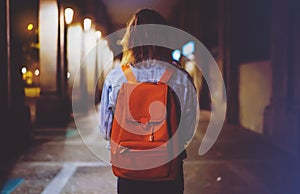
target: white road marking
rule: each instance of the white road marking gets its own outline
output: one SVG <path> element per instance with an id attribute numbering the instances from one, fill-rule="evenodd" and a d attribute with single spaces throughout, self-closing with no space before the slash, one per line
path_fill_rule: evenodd
<path id="1" fill-rule="evenodd" d="M 110 165 L 104 162 L 98 161 L 96 162 L 22 162 L 17 165 L 22 166 L 50 166 L 62 166 L 62 168 L 60 171 L 54 178 L 47 186 L 42 193 L 43 194 L 48 194 L 59 193 L 61 192 L 68 181 L 73 175 L 78 167 L 109 167 Z"/>
<path id="2" fill-rule="evenodd" d="M 60 193 L 72 175 L 73 175 L 77 168 L 77 166 L 71 163 L 65 163 L 60 171 L 56 176 L 47 186 L 42 193 L 43 194 L 49 194 Z"/>

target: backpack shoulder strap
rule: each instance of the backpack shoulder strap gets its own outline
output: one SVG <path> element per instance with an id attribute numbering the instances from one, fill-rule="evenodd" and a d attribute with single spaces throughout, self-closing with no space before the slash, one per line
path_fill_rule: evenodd
<path id="1" fill-rule="evenodd" d="M 134 74 L 132 71 L 131 66 L 130 68 L 130 64 L 123 64 L 121 67 L 122 70 L 129 84 L 130 83 L 138 83 Z"/>
<path id="2" fill-rule="evenodd" d="M 173 74 L 175 70 L 173 69 L 175 68 L 168 67 L 165 71 L 161 77 L 159 82 L 166 83 L 169 81 Z"/>

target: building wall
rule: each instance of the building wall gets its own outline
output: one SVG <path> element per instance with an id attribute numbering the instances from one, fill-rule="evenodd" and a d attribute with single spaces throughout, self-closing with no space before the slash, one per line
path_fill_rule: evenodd
<path id="1" fill-rule="evenodd" d="M 264 134 L 263 123 L 264 109 L 270 104 L 270 100 L 272 92 L 272 69 L 270 61 L 258 61 L 256 62 L 246 63 L 239 65 L 239 75 L 240 79 L 239 86 L 239 114 L 240 122 L 242 126 L 260 134 Z"/>
<path id="2" fill-rule="evenodd" d="M 300 41 L 299 32 L 300 34 L 300 16 L 298 8 L 300 3 L 299 1 L 291 0 L 286 1 L 282 0 L 274 0 L 272 7 L 272 29 L 271 52 L 271 60 L 273 73 L 272 94 L 270 107 L 265 110 L 264 125 L 265 130 L 269 131 L 269 137 L 274 144 L 286 151 L 299 156 L 300 152 L 299 146 L 300 134 L 300 105 L 299 101 L 300 97 L 299 87 L 300 81 L 299 77 L 300 67 L 300 61 L 299 57 L 300 49 L 299 45 Z"/>
<path id="3" fill-rule="evenodd" d="M 17 8 L 16 1 L 11 1 L 7 0 L 5 1 L 1 1 L 0 6 L 1 13 L 0 14 L 0 23 L 2 27 L 0 31 L 0 38 L 1 42 L 0 51 L 0 57 L 1 61 L 0 70 L 0 87 L 1 91 L 0 98 L 0 121 L 1 125 L 0 150 L 0 160 L 13 158 L 28 145 L 30 136 L 30 120 L 29 109 L 24 106 L 24 99 L 23 90 L 20 78 L 19 70 L 17 60 L 19 47 L 15 44 L 16 38 L 16 32 L 12 31 L 13 27 L 11 24 L 15 22 L 16 16 L 9 13 Z"/>

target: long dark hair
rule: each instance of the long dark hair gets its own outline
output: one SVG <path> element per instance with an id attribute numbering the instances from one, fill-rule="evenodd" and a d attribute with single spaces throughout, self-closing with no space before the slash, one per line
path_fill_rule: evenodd
<path id="1" fill-rule="evenodd" d="M 156 45 L 155 43 L 167 41 L 165 37 L 166 36 L 162 36 L 160 31 L 154 26 L 150 26 L 152 27 L 146 26 L 141 28 L 137 28 L 138 25 L 149 24 L 154 24 L 167 25 L 166 20 L 157 12 L 153 10 L 149 9 L 141 9 L 134 14 L 132 18 L 128 21 L 127 26 L 126 32 L 122 40 L 123 50 L 122 64 L 130 63 L 134 65 L 136 63 L 149 59 L 156 59 L 166 61 L 171 61 L 171 53 L 170 49 L 164 48 Z M 149 42 L 153 42 L 153 45 L 143 45 L 145 41 Z M 143 46 L 135 46 L 137 45 L 141 45 Z"/>

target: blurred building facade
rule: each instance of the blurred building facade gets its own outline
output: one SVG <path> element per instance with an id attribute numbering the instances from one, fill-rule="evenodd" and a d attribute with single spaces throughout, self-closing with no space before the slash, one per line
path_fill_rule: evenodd
<path id="1" fill-rule="evenodd" d="M 174 10 L 171 20 L 174 25 L 192 34 L 200 40 L 214 56 L 224 76 L 228 101 L 227 122 L 240 125 L 258 133 L 282 149 L 294 155 L 299 155 L 300 124 L 299 119 L 300 114 L 299 103 L 300 96 L 299 89 L 300 80 L 296 74 L 299 70 L 299 56 L 300 50 L 299 25 L 300 17 L 296 7 L 299 7 L 299 1 L 291 0 L 286 1 L 280 0 L 249 1 L 249 2 L 234 0 L 227 1 L 223 0 L 203 1 L 196 1 L 188 0 L 178 2 Z M 202 95 L 202 102 L 209 103 L 209 92 L 203 80 Z"/>

